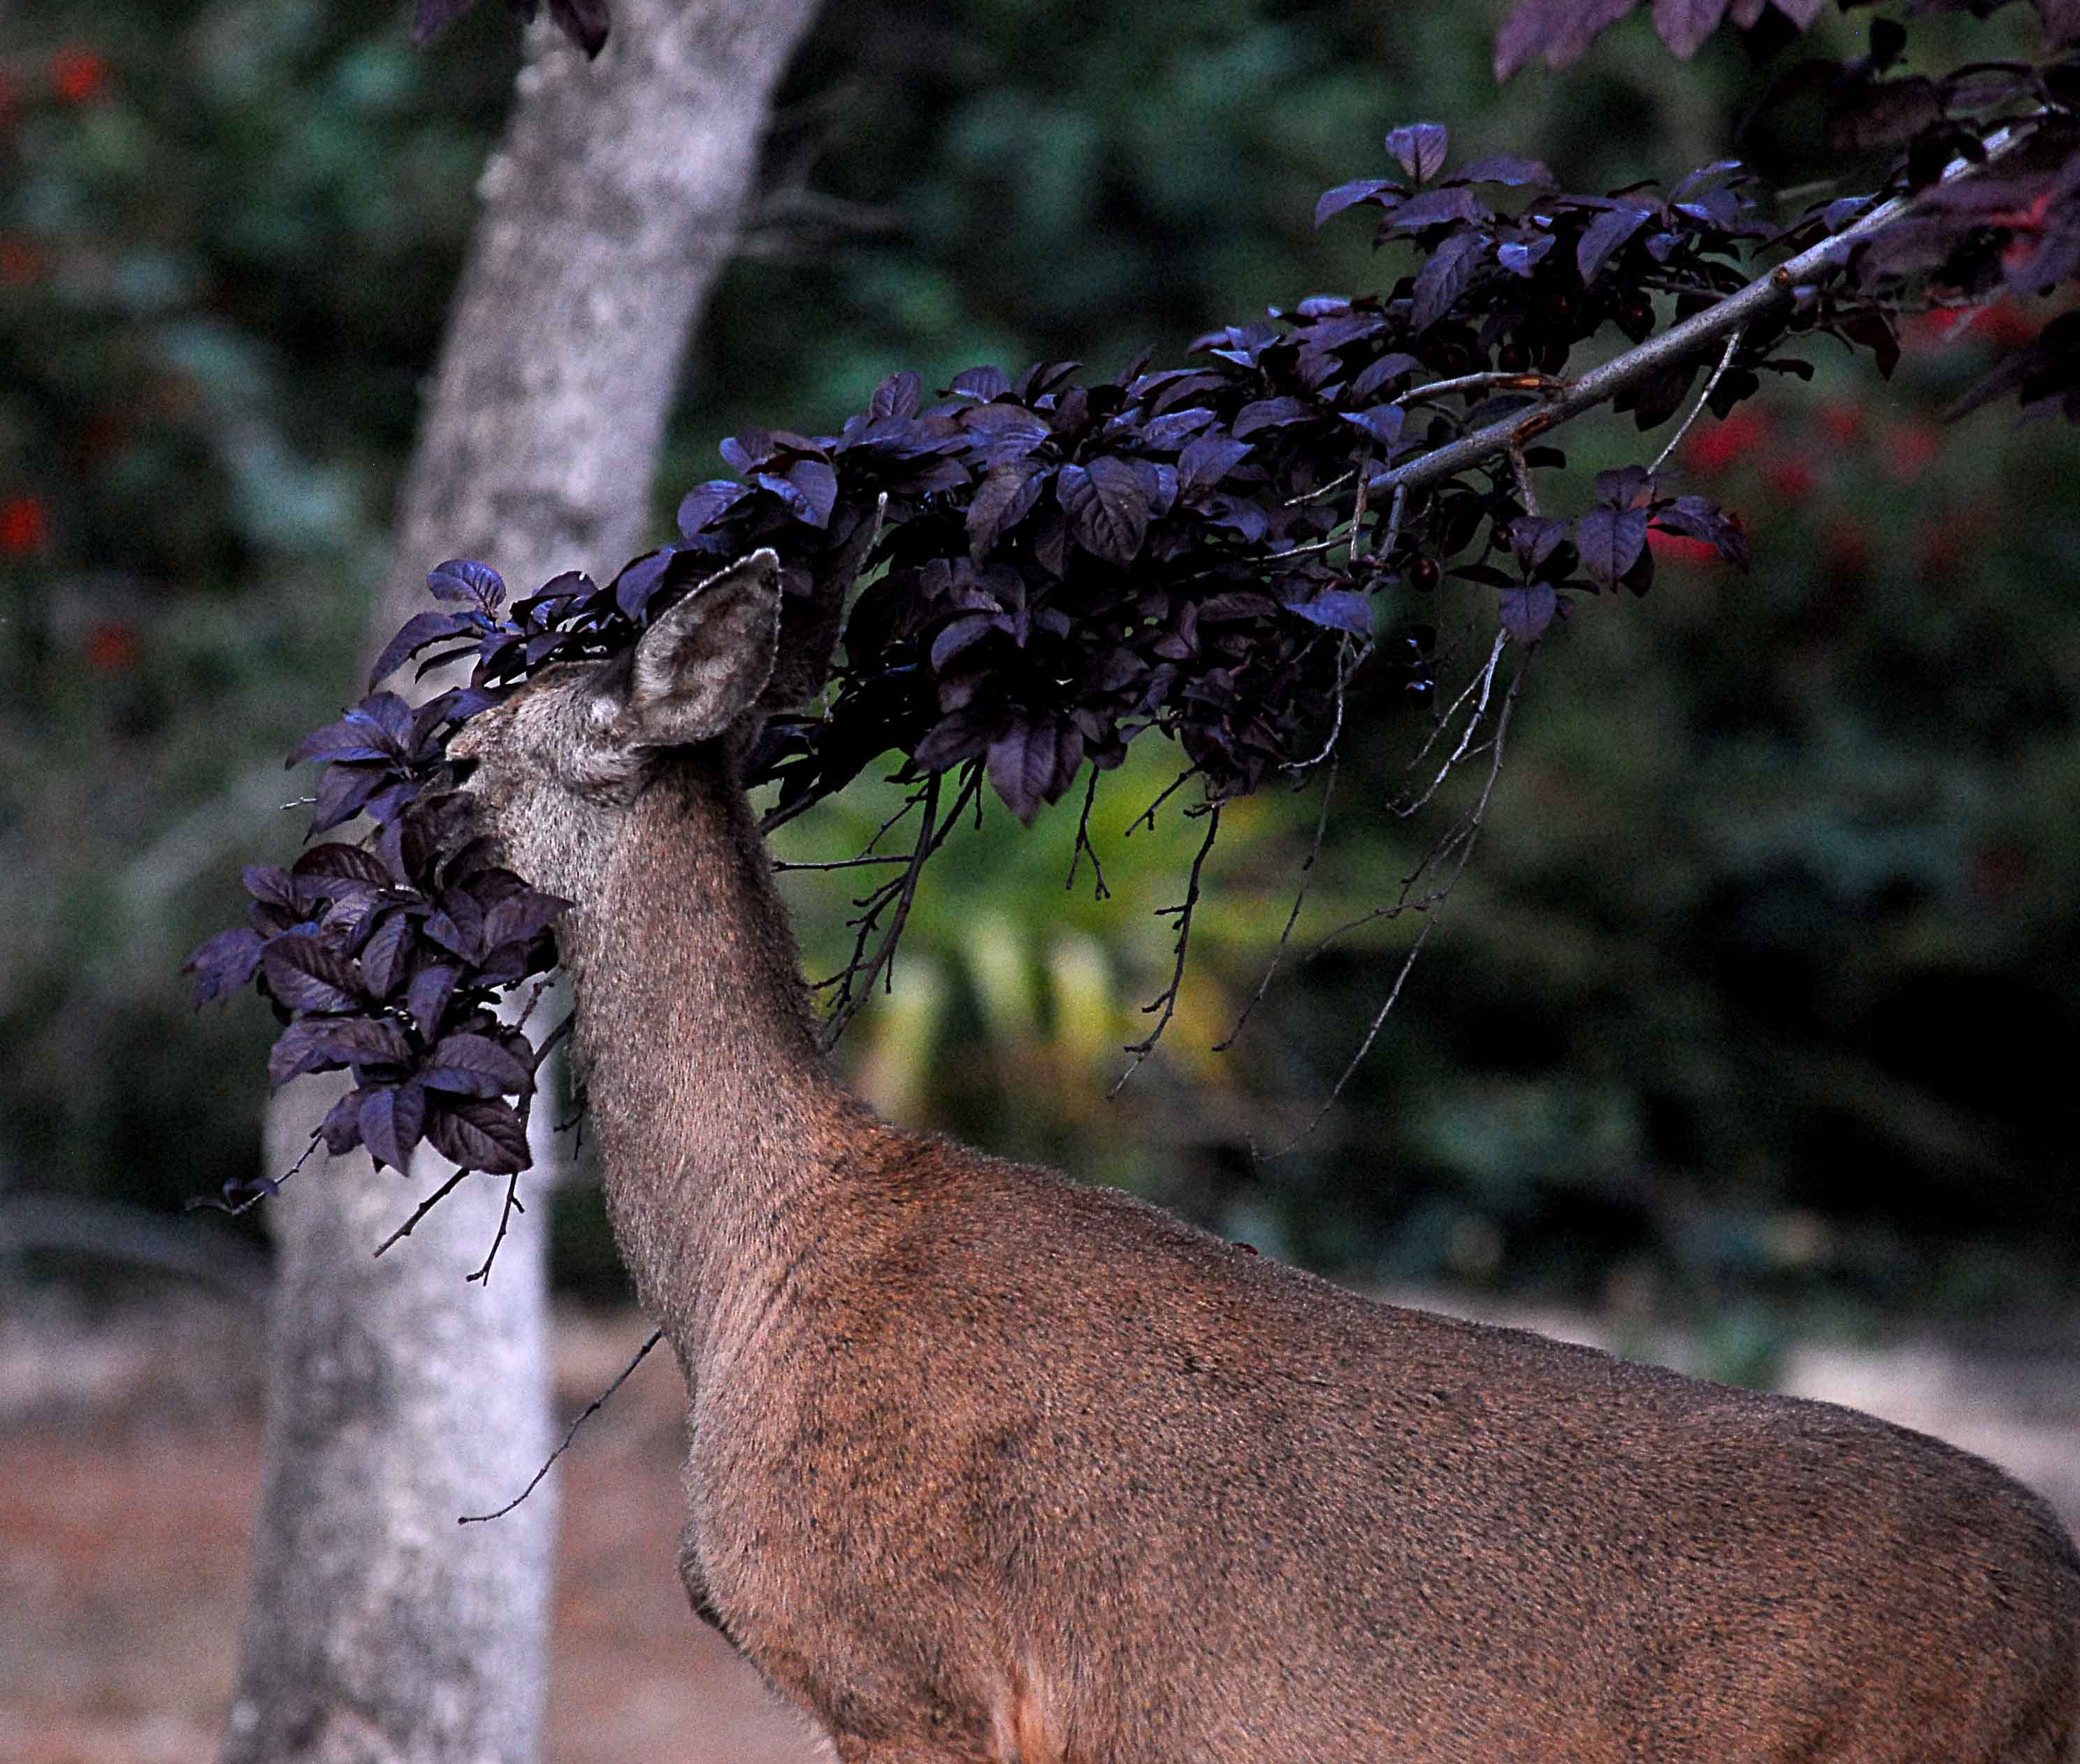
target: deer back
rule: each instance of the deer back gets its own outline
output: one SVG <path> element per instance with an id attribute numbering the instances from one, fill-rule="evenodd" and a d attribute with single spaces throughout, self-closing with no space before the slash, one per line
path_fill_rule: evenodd
<path id="1" fill-rule="evenodd" d="M 452 751 L 478 763 L 467 790 L 517 869 L 575 903 L 563 926 L 614 1226 L 644 1301 L 665 1325 L 689 1381 L 689 1520 L 681 1563 L 695 1607 L 832 1733 L 847 1764 L 992 1759 L 1030 1764 L 1173 1764 L 1178 1760 L 1841 1759 L 2053 1764 L 2074 1743 L 2080 1668 L 2080 1562 L 2042 1503 L 1977 1459 L 1847 1410 L 1728 1389 L 1582 1349 L 1377 1304 L 1231 1245 L 1129 1198 L 879 1121 L 832 1080 L 818 1054 L 793 941 L 741 786 L 740 762 L 774 680 L 782 591 L 773 554 L 761 551 L 695 589 L 614 666 L 554 670 L 468 724 Z"/>

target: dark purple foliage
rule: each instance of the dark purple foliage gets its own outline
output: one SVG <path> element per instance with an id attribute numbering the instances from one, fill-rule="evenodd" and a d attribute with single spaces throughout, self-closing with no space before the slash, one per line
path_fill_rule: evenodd
<path id="1" fill-rule="evenodd" d="M 283 1022 L 270 1076 L 346 1069 L 355 1084 L 321 1129 L 327 1147 L 400 1164 L 422 1141 L 468 1168 L 523 1169 L 537 1053 L 495 1010 L 501 993 L 554 965 L 553 924 L 564 906 L 463 842 L 446 752 L 455 727 L 547 665 L 619 655 L 687 586 L 761 545 L 782 559 L 783 643 L 803 643 L 857 580 L 868 580 L 843 618 L 845 658 L 817 715 L 775 718 L 749 763 L 790 811 L 836 790 L 888 754 L 907 779 L 961 769 L 1025 821 L 1151 728 L 1175 740 L 1214 804 L 1323 760 L 1344 726 L 1347 697 L 1425 688 L 1434 632 L 1423 601 L 1445 572 L 1487 593 L 1511 639 L 1536 642 L 1584 594 L 1651 585 L 1654 530 L 1700 540 L 1744 568 L 1748 547 L 1738 519 L 1696 494 L 1671 495 L 1641 466 L 1598 474 L 1590 507 L 1574 517 L 1539 513 L 1531 478 L 1565 465 L 1558 449 L 1533 444 L 1398 492 L 1389 476 L 1483 425 L 1539 415 L 1583 346 L 1639 340 L 1726 298 L 1756 273 L 1751 251 L 1789 252 L 1829 239 L 1868 203 L 1820 203 L 1782 228 L 1762 224 L 1742 167 L 1721 161 L 1658 193 L 1566 194 L 1535 161 L 1493 156 L 1450 172 L 1446 131 L 1426 123 L 1388 137 L 1402 176 L 1346 182 L 1321 198 L 1316 220 L 1377 208 L 1376 240 L 1416 259 L 1384 293 L 1316 295 L 1196 339 L 1191 365 L 1084 383 L 1073 362 L 968 369 L 929 402 L 916 374 L 891 375 L 833 435 L 751 428 L 721 444 L 733 477 L 700 484 L 680 505 L 678 539 L 632 560 L 604 586 L 570 571 L 515 602 L 488 565 L 451 559 L 428 579 L 438 607 L 413 616 L 383 652 L 365 698 L 300 743 L 290 761 L 319 764 L 313 834 L 365 817 L 362 842 L 312 844 L 291 866 L 249 869 L 247 924 L 209 939 L 188 960 L 199 1003 L 254 983 Z M 2055 115 L 1999 177 L 1944 185 L 1901 222 L 1842 249 L 1833 274 L 1749 320 L 1706 400 L 1721 416 L 1775 372 L 1811 371 L 1786 346 L 1824 333 L 1891 367 L 1899 292 L 1930 278 L 1968 294 L 2071 280 L 2080 266 L 2080 133 Z M 2080 416 L 2080 320 L 2067 314 L 1971 394 Z M 1934 82 L 1898 151 L 1892 187 L 1927 183 L 1928 161 L 1959 149 L 1968 94 Z M 1531 0 L 1512 21 L 1521 53 L 1566 54 L 1630 5 Z M 1674 416 L 1711 363 L 1702 351 L 1629 377 L 1613 400 L 1644 429 Z M 1981 68 L 1969 102 L 1994 107 L 2051 91 L 2080 97 L 2080 77 Z M 380 682 L 417 657 L 419 672 L 468 659 L 470 681 L 415 706 Z M 1855 93 L 1898 57 L 1889 39 L 1846 83 L 1866 134 L 1881 107 Z M 551 6 L 568 30 L 605 17 L 589 1 Z M 421 30 L 437 28 L 467 0 L 421 0 Z M 1704 29 L 1724 6 L 1675 8 Z"/>

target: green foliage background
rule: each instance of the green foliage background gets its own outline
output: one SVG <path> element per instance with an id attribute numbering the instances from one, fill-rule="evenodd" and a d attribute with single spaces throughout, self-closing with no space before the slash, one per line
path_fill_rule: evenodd
<path id="1" fill-rule="evenodd" d="M 1025 833 L 1000 815 L 949 850 L 920 905 L 895 991 L 848 1037 L 858 1081 L 895 1112 L 1145 1190 L 1258 1244 L 1357 1274 L 1531 1286 L 1677 1314 L 2002 1309 L 2070 1292 L 2080 1234 L 2066 1099 L 2042 1074 L 2075 1044 L 2080 641 L 2074 446 L 2046 428 L 2011 438 L 1994 411 L 1938 437 L 1932 416 L 1986 359 L 1973 335 L 1915 350 L 1892 386 L 1826 364 L 1814 388 L 1772 388 L 1764 421 L 1694 438 L 1684 460 L 1747 517 L 1760 561 L 1751 578 L 1670 560 L 1646 602 L 1587 605 L 1539 658 L 1484 844 L 1379 1044 L 1336 1109 L 1287 1155 L 1384 995 L 1411 922 L 1377 922 L 1273 983 L 1234 1051 L 1213 1055 L 1269 958 L 1312 836 L 1319 798 L 1266 797 L 1229 811 L 1177 1021 L 1116 1101 L 1105 1097 L 1170 966 L 1168 920 L 1201 831 L 1171 807 L 1126 836 L 1170 773 L 1152 751 L 1107 783 L 1095 823 L 1113 899 L 1067 890 L 1072 804 Z M 0 26 L 0 1184 L 170 1206 L 254 1165 L 266 1020 L 247 1006 L 193 1016 L 174 966 L 233 910 L 235 865 L 291 842 L 279 754 L 352 693 L 391 501 L 518 50 L 495 8 L 415 53 L 400 7 L 346 0 L 96 0 Z M 1533 73 L 1498 94 L 1487 69 L 1496 7 L 1412 10 L 1373 0 L 1154 0 L 1140 6 L 866 0 L 831 11 L 789 85 L 761 202 L 704 334 L 663 473 L 658 522 L 741 422 L 833 427 L 886 372 L 1069 355 L 1104 371 L 1275 301 L 1391 280 L 1356 220 L 1310 228 L 1319 189 L 1382 170 L 1384 130 L 1421 115 L 1452 122 L 1459 150 L 1534 152 L 1581 188 L 1675 174 L 1724 151 L 1759 77 L 1724 45 L 1682 69 L 1631 27 L 1564 79 Z M 1390 693 L 1352 704 L 1352 739 L 1299 937 L 1386 900 L 1436 831 L 1390 817 L 1417 713 Z M 846 856 L 886 811 L 872 783 L 786 840 L 793 857 Z M 842 959 L 845 878 L 793 878 L 815 961 Z M 610 1284 L 596 1214 L 575 1198 L 561 1221 L 568 1277 Z M 1584 467 L 1633 456 L 1630 429 L 1584 424 L 1563 438 Z M 1449 590 L 1442 605 L 1389 609 L 1471 642 Z"/>

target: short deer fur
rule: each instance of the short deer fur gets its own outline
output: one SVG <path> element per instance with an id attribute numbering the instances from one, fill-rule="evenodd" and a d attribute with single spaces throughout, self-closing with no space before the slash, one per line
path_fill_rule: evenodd
<path id="1" fill-rule="evenodd" d="M 1845 1409 L 1727 1389 L 1533 1336 L 1386 1306 L 1240 1249 L 1128 1197 L 882 1122 L 826 1071 L 789 923 L 740 779 L 778 643 L 778 566 L 763 550 L 689 593 L 618 663 L 556 668 L 472 720 L 454 743 L 480 822 L 528 879 L 574 902 L 560 929 L 613 1225 L 642 1299 L 674 1347 L 690 1391 L 684 1578 L 696 1609 L 830 1733 L 845 1764 L 1355 1764 L 1355 1761 L 1919 1760 L 1989 1764 L 2070 1758 L 2080 1719 L 2080 1561 L 2045 1506 L 1984 1461 Z"/>

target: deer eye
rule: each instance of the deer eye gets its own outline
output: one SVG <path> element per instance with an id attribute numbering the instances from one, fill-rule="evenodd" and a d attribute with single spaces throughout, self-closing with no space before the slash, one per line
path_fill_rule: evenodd
<path id="1" fill-rule="evenodd" d="M 447 760 L 451 783 L 458 787 L 465 785 L 477 771 L 480 762 L 476 756 L 453 757 Z"/>

